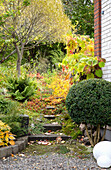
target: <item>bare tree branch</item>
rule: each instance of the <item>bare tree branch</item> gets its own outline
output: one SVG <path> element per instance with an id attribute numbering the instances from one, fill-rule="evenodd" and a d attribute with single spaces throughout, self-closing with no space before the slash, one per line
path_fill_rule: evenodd
<path id="1" fill-rule="evenodd" d="M 2 63 L 12 55 L 15 53 L 16 53 L 16 49 L 13 51 L 6 57 L 0 61 L 0 65 Z"/>

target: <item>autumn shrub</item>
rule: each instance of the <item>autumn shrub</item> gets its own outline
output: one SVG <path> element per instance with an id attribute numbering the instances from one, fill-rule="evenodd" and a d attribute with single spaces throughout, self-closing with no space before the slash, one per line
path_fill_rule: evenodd
<path id="1" fill-rule="evenodd" d="M 59 97 L 62 98 L 60 97 L 66 98 L 67 95 L 70 87 L 69 81 L 70 80 L 66 78 L 58 75 L 56 75 L 52 80 L 51 84 L 47 87 L 54 89 L 53 90 L 52 96 L 53 95 L 55 97 Z"/>
<path id="2" fill-rule="evenodd" d="M 0 147 L 5 146 L 6 144 L 6 146 L 10 145 L 14 145 L 15 143 L 13 140 L 15 139 L 14 135 L 10 132 L 11 128 L 6 124 L 4 123 L 0 120 Z"/>
<path id="3" fill-rule="evenodd" d="M 66 98 L 66 106 L 69 114 L 75 123 L 79 124 L 81 123 L 85 124 L 87 134 L 89 138 L 91 145 L 94 146 L 100 139 L 100 128 L 104 126 L 106 131 L 106 125 L 111 125 L 111 82 L 101 79 L 90 79 L 88 80 L 84 80 L 75 85 L 73 85 L 70 89 L 68 94 Z M 89 134 L 87 125 L 90 124 L 91 126 L 91 137 Z M 94 126 L 94 128 L 96 131 L 94 137 L 92 133 L 92 126 Z M 104 138 L 104 134 L 102 139 L 103 140 Z"/>
<path id="4" fill-rule="evenodd" d="M 63 60 L 62 64 L 62 68 L 64 72 L 65 71 L 71 74 L 72 82 L 72 83 L 76 82 L 76 83 L 84 79 L 97 78 L 101 78 L 102 76 L 102 72 L 101 68 L 104 67 L 105 63 L 105 59 L 94 56 L 94 40 L 89 38 L 89 36 L 80 35 L 72 34 L 68 34 L 67 37 L 67 45 L 66 43 L 67 54 Z"/>

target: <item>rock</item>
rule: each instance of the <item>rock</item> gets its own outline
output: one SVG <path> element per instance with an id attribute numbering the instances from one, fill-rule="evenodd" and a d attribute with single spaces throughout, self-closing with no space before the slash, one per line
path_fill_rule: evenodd
<path id="1" fill-rule="evenodd" d="M 85 124 L 83 124 L 81 123 L 79 127 L 82 132 L 85 130 Z"/>
<path id="2" fill-rule="evenodd" d="M 42 120 L 38 118 L 36 120 L 40 122 L 42 122 Z"/>
<path id="3" fill-rule="evenodd" d="M 105 168 L 109 168 L 111 165 L 111 142 L 107 141 L 104 141 L 97 143 L 94 148 L 93 151 L 93 155 L 94 157 L 97 161 L 97 163 L 100 167 Z"/>
<path id="4" fill-rule="evenodd" d="M 87 145 L 89 145 L 90 141 L 89 143 L 89 139 L 90 138 L 86 137 L 84 139 L 83 137 L 83 142 Z"/>

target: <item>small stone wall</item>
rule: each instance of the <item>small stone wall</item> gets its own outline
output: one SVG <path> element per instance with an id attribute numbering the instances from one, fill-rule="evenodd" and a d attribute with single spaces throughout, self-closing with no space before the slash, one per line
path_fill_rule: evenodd
<path id="1" fill-rule="evenodd" d="M 28 144 L 28 136 L 24 136 L 26 137 L 21 137 L 16 140 L 18 141 L 15 141 L 15 145 L 11 146 L 8 146 L 0 148 L 0 158 L 11 156 L 11 154 L 16 154 L 21 151 L 25 149 Z"/>

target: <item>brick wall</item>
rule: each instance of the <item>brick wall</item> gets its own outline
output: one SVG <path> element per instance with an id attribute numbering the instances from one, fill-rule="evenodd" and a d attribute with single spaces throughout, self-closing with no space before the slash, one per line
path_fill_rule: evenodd
<path id="1" fill-rule="evenodd" d="M 94 48 L 95 56 L 101 57 L 101 0 L 94 0 L 94 44 L 95 42 L 94 46 L 96 46 Z"/>
<path id="2" fill-rule="evenodd" d="M 111 81 L 111 0 L 101 0 L 101 12 L 102 10 L 101 19 L 101 57 L 106 59 L 106 63 L 104 68 L 103 69 L 103 78 L 109 81 Z"/>

